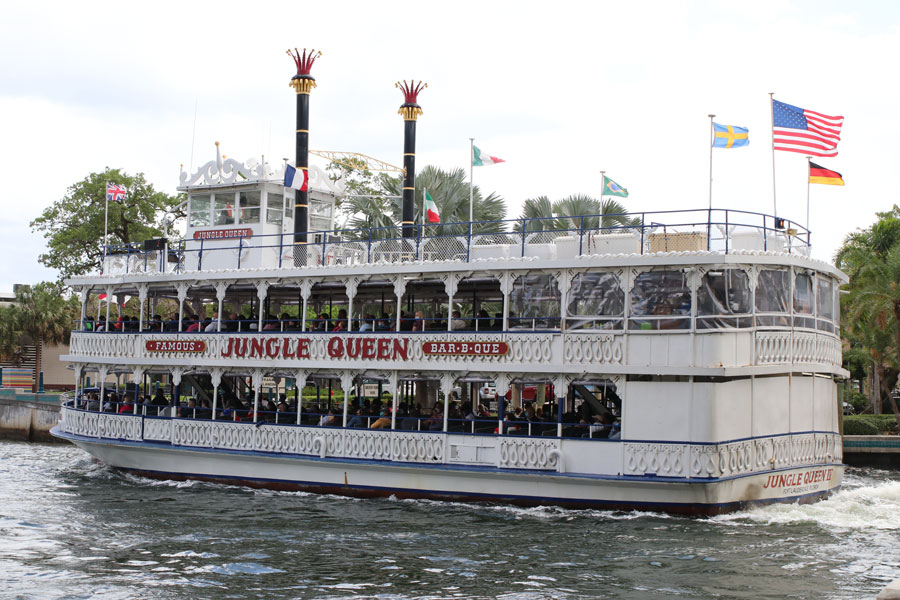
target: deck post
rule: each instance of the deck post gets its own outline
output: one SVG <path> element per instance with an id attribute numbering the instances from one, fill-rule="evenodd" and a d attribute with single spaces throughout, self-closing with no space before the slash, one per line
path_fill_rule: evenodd
<path id="1" fill-rule="evenodd" d="M 342 427 L 347 428 L 348 417 L 349 399 L 350 392 L 353 388 L 354 374 L 350 371 L 343 371 L 340 376 L 341 388 L 342 388 L 344 397 L 343 402 L 343 416 Z"/>
<path id="2" fill-rule="evenodd" d="M 211 420 L 215 420 L 216 417 L 218 394 L 218 388 L 220 385 L 223 372 L 223 369 L 217 368 L 212 368 L 210 371 L 210 377 L 213 389 L 212 411 Z"/>

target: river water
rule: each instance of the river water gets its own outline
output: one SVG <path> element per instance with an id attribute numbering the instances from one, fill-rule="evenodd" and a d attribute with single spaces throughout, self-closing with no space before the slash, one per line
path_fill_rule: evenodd
<path id="1" fill-rule="evenodd" d="M 0 442 L 0 598 L 519 598 L 747 598 L 844 599 L 873 598 L 889 581 L 900 577 L 900 472 L 848 468 L 844 489 L 830 499 L 808 506 L 779 505 L 708 519 L 692 519 L 649 513 L 531 509 L 424 501 L 358 500 L 298 493 L 281 493 L 196 483 L 159 482 L 115 473 L 71 446 Z"/>

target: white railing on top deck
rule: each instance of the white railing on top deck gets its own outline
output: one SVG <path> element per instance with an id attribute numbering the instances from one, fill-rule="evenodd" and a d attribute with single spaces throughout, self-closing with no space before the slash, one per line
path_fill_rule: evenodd
<path id="1" fill-rule="evenodd" d="M 407 229 L 414 237 L 403 237 L 401 227 L 307 232 L 305 245 L 294 245 L 295 233 L 273 234 L 222 240 L 190 239 L 173 241 L 165 251 L 146 251 L 139 245 L 108 247 L 104 249 L 103 274 L 189 272 L 267 268 L 271 269 L 414 262 L 470 262 L 478 260 L 525 258 L 563 260 L 588 255 L 640 254 L 674 252 L 709 251 L 727 253 L 738 251 L 783 252 L 809 256 L 811 232 L 796 223 L 760 213 L 719 209 L 699 209 L 690 211 L 668 211 L 573 217 L 562 219 L 522 219 L 505 221 L 417 225 Z"/>

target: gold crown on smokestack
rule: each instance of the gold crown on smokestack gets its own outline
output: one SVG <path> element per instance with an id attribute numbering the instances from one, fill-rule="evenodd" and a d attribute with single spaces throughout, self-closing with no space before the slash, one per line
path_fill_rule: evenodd
<path id="1" fill-rule="evenodd" d="M 395 87 L 400 89 L 404 94 L 405 101 L 398 111 L 405 121 L 416 121 L 418 116 L 424 113 L 417 101 L 417 96 L 423 89 L 428 87 L 428 84 L 421 81 L 417 84 L 413 79 L 408 83 L 404 80 L 401 82 L 396 82 Z"/>
<path id="2" fill-rule="evenodd" d="M 285 52 L 293 58 L 297 68 L 297 74 L 291 79 L 290 84 L 298 94 L 309 94 L 312 88 L 317 87 L 314 78 L 310 75 L 311 69 L 316 59 L 322 55 L 321 51 L 317 52 L 312 48 L 307 55 L 307 49 L 303 49 L 302 55 L 299 50 L 295 48 L 293 52 L 289 49 Z"/>

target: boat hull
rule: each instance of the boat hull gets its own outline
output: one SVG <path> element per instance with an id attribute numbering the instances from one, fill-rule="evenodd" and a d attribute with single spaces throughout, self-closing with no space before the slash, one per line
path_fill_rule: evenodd
<path id="1" fill-rule="evenodd" d="M 169 480 L 192 480 L 286 491 L 297 491 L 367 498 L 386 497 L 472 502 L 498 502 L 524 506 L 554 505 L 576 509 L 647 510 L 698 516 L 719 514 L 775 502 L 814 502 L 840 489 L 844 466 L 839 463 L 812 465 L 718 479 L 672 478 L 649 476 L 601 476 L 445 465 L 401 464 L 389 461 L 325 458 L 305 456 L 264 454 L 259 452 L 183 447 L 154 443 L 96 439 L 64 432 L 57 428 L 51 433 L 71 442 L 102 462 L 118 470 L 156 479 Z"/>

